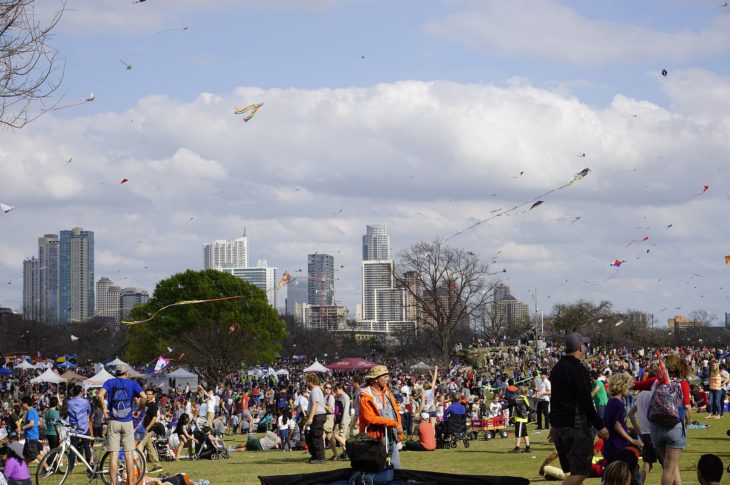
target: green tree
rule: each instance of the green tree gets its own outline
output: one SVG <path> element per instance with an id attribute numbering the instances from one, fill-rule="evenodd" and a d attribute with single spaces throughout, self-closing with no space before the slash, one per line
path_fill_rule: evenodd
<path id="1" fill-rule="evenodd" d="M 193 300 L 205 300 L 235 296 L 241 299 L 177 306 L 164 310 L 148 322 L 131 325 L 129 333 L 129 343 L 126 358 L 132 363 L 151 363 L 161 354 L 180 360 L 177 363 L 193 369 L 204 377 L 210 384 L 219 383 L 230 373 L 240 369 L 241 364 L 253 365 L 270 362 L 276 358 L 282 340 L 286 334 L 284 322 L 280 320 L 276 310 L 270 306 L 263 291 L 249 283 L 227 273 L 214 270 L 197 271 L 189 270 L 159 282 L 149 303 L 135 308 L 130 315 L 132 320 L 144 320 L 166 306 L 177 302 Z"/>

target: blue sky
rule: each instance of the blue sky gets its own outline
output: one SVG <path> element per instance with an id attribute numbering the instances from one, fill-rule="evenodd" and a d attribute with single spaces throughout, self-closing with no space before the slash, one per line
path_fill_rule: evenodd
<path id="1" fill-rule="evenodd" d="M 119 284 L 152 288 L 161 277 L 200 264 L 200 245 L 209 240 L 237 237 L 247 226 L 253 260 L 264 259 L 283 270 L 305 266 L 307 252 L 331 252 L 342 265 L 339 298 L 352 309 L 359 300 L 359 243 L 367 223 L 386 222 L 390 228 L 395 252 L 420 239 L 451 234 L 501 206 L 508 207 L 560 185 L 587 165 L 594 171 L 580 184 L 555 194 L 538 211 L 489 223 L 451 242 L 488 258 L 499 251 L 515 296 L 527 299 L 527 291 L 537 287 L 545 309 L 557 301 L 611 299 L 618 309 L 637 308 L 665 317 L 704 308 L 719 316 L 730 310 L 723 256 L 730 253 L 728 226 L 719 224 L 730 207 L 726 157 L 730 150 L 730 9 L 714 1 L 581 2 L 535 1 L 227 1 L 149 0 L 140 4 L 115 0 L 71 0 L 52 41 L 66 61 L 62 105 L 96 93 L 95 102 L 47 114 L 21 130 L 0 130 L 0 202 L 16 205 L 16 210 L 0 219 L 0 277 L 13 283 L 0 288 L 0 304 L 19 308 L 22 259 L 33 254 L 38 235 L 78 226 L 97 232 L 97 277 L 126 278 Z M 234 107 L 254 102 L 267 103 L 245 126 L 231 114 Z M 649 254 L 626 243 L 649 235 Z M 616 258 L 629 261 L 612 279 L 608 263 Z M 131 181 L 123 187 L 98 186 L 124 177 Z M 565 215 L 582 215 L 578 224 L 565 224 Z M 695 197 L 705 183 L 712 186 L 706 195 Z"/>

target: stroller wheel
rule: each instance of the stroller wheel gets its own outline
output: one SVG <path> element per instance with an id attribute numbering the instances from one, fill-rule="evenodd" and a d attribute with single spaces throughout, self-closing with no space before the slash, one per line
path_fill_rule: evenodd
<path id="1" fill-rule="evenodd" d="M 465 448 L 469 448 L 470 445 L 470 441 L 467 439 L 466 438 L 463 442 Z"/>
<path id="2" fill-rule="evenodd" d="M 471 440 L 477 440 L 478 438 L 478 433 L 475 431 L 470 431 L 468 434 L 468 438 Z"/>
<path id="3" fill-rule="evenodd" d="M 451 443 L 451 448 L 456 448 L 457 446 L 457 441 L 454 439 Z"/>

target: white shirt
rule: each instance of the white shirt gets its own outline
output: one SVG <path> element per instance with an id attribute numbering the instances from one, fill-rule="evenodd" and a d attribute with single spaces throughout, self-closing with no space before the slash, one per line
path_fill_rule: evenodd
<path id="1" fill-rule="evenodd" d="M 550 395 L 545 393 L 551 393 L 551 385 L 550 381 L 546 378 L 541 382 L 538 390 L 539 394 L 539 399 L 543 401 L 550 401 Z"/>
<path id="2" fill-rule="evenodd" d="M 650 391 L 641 391 L 638 395 L 636 402 L 637 408 L 637 412 L 636 414 L 639 421 L 640 434 L 650 434 L 650 423 L 647 417 L 648 408 L 650 403 L 652 392 Z"/>
<path id="3" fill-rule="evenodd" d="M 404 396 L 405 397 L 410 397 L 411 393 L 411 391 L 410 387 L 406 384 L 404 384 L 401 388 L 401 392 Z"/>

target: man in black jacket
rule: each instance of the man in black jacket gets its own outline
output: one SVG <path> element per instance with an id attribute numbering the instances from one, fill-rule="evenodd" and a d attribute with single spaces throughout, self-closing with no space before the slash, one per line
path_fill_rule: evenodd
<path id="1" fill-rule="evenodd" d="M 567 336 L 565 350 L 566 354 L 552 369 L 549 378 L 552 388 L 550 404 L 550 420 L 551 428 L 548 440 L 554 443 L 558 453 L 562 469 L 571 474 L 563 481 L 563 485 L 579 485 L 590 475 L 592 461 L 594 436 L 591 428 L 595 428 L 604 440 L 608 438 L 608 431 L 604 426 L 595 409 L 591 394 L 591 382 L 588 370 L 580 361 L 585 355 L 585 345 L 589 340 L 577 332 Z"/>

